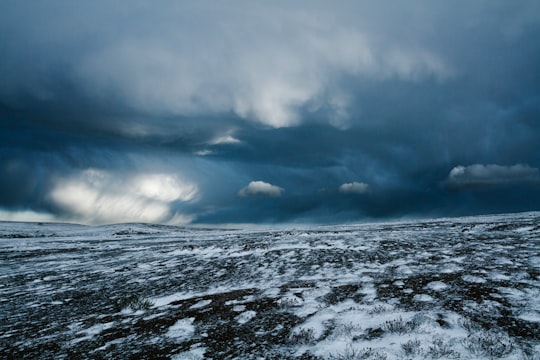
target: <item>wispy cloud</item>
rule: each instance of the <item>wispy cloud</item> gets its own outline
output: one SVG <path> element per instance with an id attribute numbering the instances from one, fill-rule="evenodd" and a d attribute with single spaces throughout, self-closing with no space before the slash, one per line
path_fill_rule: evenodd
<path id="1" fill-rule="evenodd" d="M 369 190 L 369 186 L 367 183 L 361 182 L 353 182 L 349 183 L 346 183 L 342 184 L 339 188 L 339 192 L 345 194 L 363 194 L 368 192 Z"/>

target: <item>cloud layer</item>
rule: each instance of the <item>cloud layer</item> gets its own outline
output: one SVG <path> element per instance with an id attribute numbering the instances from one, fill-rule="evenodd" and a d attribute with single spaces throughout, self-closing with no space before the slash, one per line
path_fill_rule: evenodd
<path id="1" fill-rule="evenodd" d="M 32 45 L 37 55 L 44 55 L 44 72 L 57 66 L 67 67 L 66 79 L 94 101 L 107 102 L 112 98 L 120 104 L 141 112 L 156 115 L 186 115 L 231 112 L 244 119 L 275 127 L 298 125 L 306 120 L 301 114 L 302 108 L 312 112 L 325 107 L 329 113 L 328 122 L 339 125 L 348 118 L 349 97 L 341 89 L 330 85 L 339 77 L 365 77 L 370 80 L 385 80 L 395 78 L 411 80 L 433 77 L 442 79 L 452 75 L 452 70 L 437 51 L 415 41 L 408 47 L 397 41 L 374 39 L 374 22 L 368 17 L 363 17 L 364 26 L 357 26 L 356 19 L 343 15 L 352 10 L 361 14 L 366 9 L 366 4 L 350 2 L 342 3 L 350 10 L 317 5 L 313 14 L 303 6 L 278 3 L 272 7 L 240 1 L 236 7 L 195 2 L 169 3 L 166 9 L 150 7 L 142 3 L 131 4 L 98 2 L 80 7 L 73 4 L 62 4 L 60 13 L 58 4 L 28 8 L 20 5 L 6 5 L 11 12 L 36 16 L 39 20 L 23 27 L 6 20 L 13 37 L 18 36 Z M 40 99 L 53 99 L 60 95 L 53 85 L 42 79 L 41 69 L 32 69 L 24 83 L 9 76 L 0 91 L 9 94 L 25 91 Z M 34 31 L 41 26 L 50 30 L 37 40 Z M 12 56 L 22 56 L 23 49 L 7 41 L 17 52 Z M 62 34 L 57 22 L 71 30 L 69 36 Z M 90 41 L 89 48 L 79 49 L 79 41 Z M 19 67 L 15 59 L 8 59 L 13 67 Z M 95 20 L 96 26 L 90 26 L 89 20 Z"/>
<path id="2" fill-rule="evenodd" d="M 275 1 L 271 3 L 236 0 L 220 4 L 203 1 L 162 1 L 158 7 L 145 1 L 96 1 L 81 3 L 55 1 L 3 1 L 0 10 L 0 218 L 44 218 L 91 223 L 127 221 L 225 223 L 244 222 L 336 222 L 388 217 L 454 215 L 493 212 L 539 210 L 540 200 L 538 181 L 540 124 L 540 3 L 536 0 L 475 2 L 391 1 Z"/>
<path id="3" fill-rule="evenodd" d="M 529 183 L 540 183 L 540 170 L 537 168 L 533 168 L 527 165 L 519 164 L 511 166 L 503 166 L 492 164 L 489 165 L 475 164 L 468 166 L 458 166 L 453 168 L 450 172 L 446 181 L 447 185 L 453 187 L 483 186 L 498 185 L 507 185 Z"/>

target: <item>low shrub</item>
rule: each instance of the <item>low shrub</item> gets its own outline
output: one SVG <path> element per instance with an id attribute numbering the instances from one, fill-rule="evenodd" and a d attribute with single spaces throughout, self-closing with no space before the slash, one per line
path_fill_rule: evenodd
<path id="1" fill-rule="evenodd" d="M 334 360 L 387 360 L 387 354 L 371 349 L 373 348 L 367 348 L 357 349 L 351 346 L 347 346 L 345 350 L 339 353 L 330 355 L 327 359 Z"/>
<path id="2" fill-rule="evenodd" d="M 444 358 L 445 359 L 459 358 L 460 354 L 454 350 L 453 350 L 451 346 L 442 339 L 436 338 L 429 347 L 427 351 L 427 355 L 431 358 L 436 359 Z"/>
<path id="3" fill-rule="evenodd" d="M 501 358 L 510 354 L 515 349 L 515 345 L 511 338 L 506 333 L 491 331 L 481 331 L 469 335 L 463 342 L 464 347 L 472 354 L 486 356 L 492 358 Z"/>
<path id="4" fill-rule="evenodd" d="M 154 305 L 153 302 L 146 298 L 141 296 L 134 295 L 127 298 L 123 299 L 118 302 L 118 308 L 122 311 L 127 310 L 135 312 L 142 310 L 148 310 Z"/>
<path id="5" fill-rule="evenodd" d="M 404 321 L 402 317 L 393 320 L 389 320 L 385 322 L 381 325 L 381 329 L 387 332 L 393 333 L 404 334 L 408 333 L 414 330 L 419 325 L 413 321 Z"/>
<path id="6" fill-rule="evenodd" d="M 401 346 L 405 354 L 405 355 L 410 356 L 420 355 L 422 352 L 421 344 L 420 340 L 416 339 L 414 340 L 410 340 L 405 343 L 404 342 Z"/>
<path id="7" fill-rule="evenodd" d="M 309 328 L 303 328 L 297 331 L 294 331 L 291 333 L 290 338 L 291 343 L 296 344 L 308 344 L 314 341 L 315 337 L 313 329 Z"/>

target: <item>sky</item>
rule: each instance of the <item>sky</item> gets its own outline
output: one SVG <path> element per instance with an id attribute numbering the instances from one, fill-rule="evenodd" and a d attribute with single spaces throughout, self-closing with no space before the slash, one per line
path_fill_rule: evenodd
<path id="1" fill-rule="evenodd" d="M 132 222 L 179 224 L 211 224 L 346 223 L 380 219 L 421 218 L 540 210 L 540 2 L 535 0 L 377 1 L 123 1 L 4 1 L 0 3 L 0 220 L 59 221 L 93 224 Z"/>

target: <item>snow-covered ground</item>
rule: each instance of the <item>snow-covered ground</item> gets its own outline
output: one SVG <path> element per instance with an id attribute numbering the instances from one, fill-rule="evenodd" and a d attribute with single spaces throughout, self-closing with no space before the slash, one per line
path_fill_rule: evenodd
<path id="1" fill-rule="evenodd" d="M 64 224 L 0 223 L 0 358 L 29 359 L 93 358 L 248 359 L 450 359 L 539 359 L 540 347 L 540 213 L 339 226 L 325 226 L 267 230 L 225 230 L 181 228 L 157 225 L 131 224 L 91 227 Z"/>

